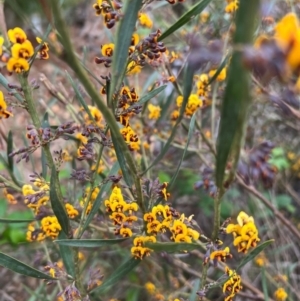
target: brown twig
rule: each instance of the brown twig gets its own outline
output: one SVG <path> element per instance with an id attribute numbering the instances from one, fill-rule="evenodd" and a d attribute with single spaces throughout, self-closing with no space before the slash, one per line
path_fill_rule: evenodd
<path id="1" fill-rule="evenodd" d="M 4 0 L 0 0 L 0 32 L 2 33 L 5 43 L 6 47 L 9 45 L 9 41 L 7 35 L 7 28 L 5 20 L 4 11 Z"/>

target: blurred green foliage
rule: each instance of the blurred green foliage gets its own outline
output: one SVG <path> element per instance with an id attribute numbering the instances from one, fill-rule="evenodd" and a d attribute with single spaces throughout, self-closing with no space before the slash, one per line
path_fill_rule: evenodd
<path id="1" fill-rule="evenodd" d="M 19 243 L 26 242 L 26 233 L 27 223 L 0 223 L 0 245 L 8 243 L 16 247 Z M 13 220 L 28 219 L 28 220 L 32 218 L 32 214 L 30 210 L 20 211 L 22 210 L 15 210 L 14 212 L 8 213 L 8 202 L 4 199 L 0 199 L 0 218 L 12 219 Z"/>

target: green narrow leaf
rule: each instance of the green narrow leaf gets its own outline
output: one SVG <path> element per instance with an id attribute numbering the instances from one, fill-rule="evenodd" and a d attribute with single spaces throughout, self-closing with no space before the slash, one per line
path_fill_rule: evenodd
<path id="1" fill-rule="evenodd" d="M 217 69 L 215 74 L 210 78 L 208 84 L 206 85 L 209 85 L 214 82 L 223 69 L 226 65 L 228 58 L 228 56 L 226 56 L 223 60 L 220 65 Z"/>
<path id="2" fill-rule="evenodd" d="M 46 154 L 45 156 L 45 152 L 42 148 L 41 156 L 42 170 L 42 176 L 45 180 L 47 176 L 48 165 L 47 164 Z"/>
<path id="3" fill-rule="evenodd" d="M 272 243 L 276 240 L 272 239 L 267 241 L 266 241 L 259 245 L 254 249 L 247 254 L 243 259 L 237 268 L 238 271 L 240 269 L 250 261 L 252 260 L 261 252 Z"/>
<path id="4" fill-rule="evenodd" d="M 167 85 L 163 85 L 151 91 L 142 97 L 141 97 L 139 101 L 135 103 L 130 107 L 126 110 L 129 110 L 137 106 L 139 106 L 145 103 L 154 97 L 162 91 L 167 87 Z"/>
<path id="5" fill-rule="evenodd" d="M 117 268 L 115 270 L 112 274 L 105 279 L 102 285 L 96 288 L 91 291 L 93 293 L 97 293 L 98 294 L 106 290 L 110 287 L 116 283 L 121 279 L 127 275 L 142 261 L 134 258 L 130 258 L 130 259 L 121 265 Z"/>
<path id="6" fill-rule="evenodd" d="M 59 245 L 60 254 L 65 268 L 68 274 L 72 276 L 74 279 L 75 275 L 74 254 L 74 251 L 70 246 L 64 245 Z M 61 240 L 72 241 L 65 238 L 67 238 L 65 233 L 62 231 L 61 231 L 58 237 L 60 241 Z"/>
<path id="7" fill-rule="evenodd" d="M 82 234 L 88 226 L 92 220 L 94 216 L 97 212 L 100 206 L 103 201 L 105 194 L 107 194 L 111 186 L 111 182 L 109 180 L 107 183 L 102 186 L 98 195 L 94 203 L 90 212 L 87 217 L 82 229 Z M 117 174 L 119 169 L 120 169 L 120 166 L 118 162 L 116 162 L 111 169 L 107 177 Z"/>
<path id="8" fill-rule="evenodd" d="M 237 165 L 241 147 L 243 142 L 244 130 L 246 122 L 246 116 L 248 108 L 251 102 L 250 87 L 250 81 L 249 72 L 245 67 L 243 63 L 242 53 L 237 49 L 232 55 L 231 62 L 228 73 L 228 79 L 221 111 L 221 116 L 217 144 L 216 173 L 216 183 L 219 188 L 223 187 L 223 183 L 226 165 L 231 154 L 233 158 L 232 175 Z M 237 12 L 236 21 L 236 31 L 234 37 L 234 44 L 239 46 L 239 48 L 252 42 L 254 29 L 259 6 L 259 0 L 241 1 L 240 6 Z"/>
<path id="9" fill-rule="evenodd" d="M 17 273 L 27 276 L 35 278 L 50 280 L 54 280 L 57 278 L 53 278 L 49 275 L 45 274 L 44 273 L 29 266 L 16 259 L 5 254 L 1 252 L 0 253 L 0 265 Z"/>
<path id="10" fill-rule="evenodd" d="M 154 160 L 148 167 L 147 169 L 142 172 L 142 176 L 143 175 L 150 169 L 160 161 L 164 156 L 168 150 L 174 138 L 177 131 L 177 128 L 183 117 L 186 105 L 188 101 L 188 99 L 191 93 L 193 85 L 193 79 L 195 70 L 193 66 L 189 64 L 185 67 L 184 81 L 183 98 L 182 106 L 181 107 L 179 116 L 177 120 L 167 141 L 162 149 L 162 150 Z"/>
<path id="11" fill-rule="evenodd" d="M 79 102 L 82 106 L 88 115 L 91 120 L 95 120 L 94 119 L 90 111 L 86 102 L 82 96 L 81 93 L 78 88 L 78 85 L 76 85 L 73 79 L 67 71 L 65 71 L 68 79 L 71 84 L 72 87 L 76 95 L 76 97 Z"/>
<path id="12" fill-rule="evenodd" d="M 49 114 L 50 113 L 46 112 L 43 117 L 42 122 L 42 128 L 48 128 L 50 127 L 49 120 Z"/>
<path id="13" fill-rule="evenodd" d="M 262 285 L 264 296 L 264 301 L 269 301 L 268 288 L 266 274 L 265 268 L 262 268 L 262 274 L 261 272 L 262 281 Z"/>
<path id="14" fill-rule="evenodd" d="M 189 144 L 193 134 L 195 125 L 196 115 L 195 113 L 194 113 L 191 119 L 189 127 L 188 135 L 187 140 L 183 153 L 176 170 L 169 184 L 170 187 L 168 188 L 171 188 L 175 181 L 177 177 L 182 163 L 184 158 Z"/>
<path id="15" fill-rule="evenodd" d="M 57 172 L 55 167 L 54 165 L 51 172 L 50 187 L 50 199 L 52 208 L 54 213 L 58 220 L 58 221 L 66 235 L 68 235 L 70 231 L 70 226 L 68 216 L 66 212 L 66 210 L 62 203 L 60 201 L 57 194 L 56 187 L 55 183 L 58 178 Z"/>
<path id="16" fill-rule="evenodd" d="M 9 154 L 13 152 L 13 136 L 11 131 L 10 130 L 8 134 L 7 145 L 7 154 L 8 162 L 8 166 L 11 172 L 13 173 L 14 166 L 13 165 L 13 157 L 9 156 Z"/>
<path id="17" fill-rule="evenodd" d="M 7 156 L 7 162 L 4 158 L 0 153 L 0 162 L 2 162 L 9 173 L 12 180 L 18 187 L 21 187 L 20 183 L 18 181 L 15 176 L 14 172 L 14 168 L 13 157 L 10 157 L 9 155 L 13 150 L 13 138 L 12 133 L 10 130 L 7 139 L 7 152 L 6 150 Z"/>
<path id="18" fill-rule="evenodd" d="M 196 279 L 193 285 L 193 288 L 189 298 L 189 301 L 196 301 L 197 295 L 197 291 L 199 290 L 200 284 L 200 279 Z"/>
<path id="19" fill-rule="evenodd" d="M 128 49 L 130 45 L 133 32 L 135 28 L 136 21 L 138 17 L 138 13 L 142 5 L 143 0 L 132 0 L 130 1 L 125 1 L 124 15 L 118 24 L 116 36 L 115 48 L 114 50 L 112 64 L 112 69 L 111 84 L 109 98 L 111 101 L 113 93 L 119 88 L 121 84 L 127 68 L 128 53 L 127 49 Z"/>
<path id="20" fill-rule="evenodd" d="M 5 169 L 9 170 L 8 163 L 7 162 L 1 154 L 0 155 L 0 162 L 4 165 Z"/>
<path id="21" fill-rule="evenodd" d="M 124 240 L 128 240 L 128 238 L 122 238 L 118 239 L 61 239 L 54 241 L 58 244 L 62 246 L 78 247 L 85 248 L 92 248 L 110 245 L 116 244 L 126 241 Z"/>
<path id="22" fill-rule="evenodd" d="M 193 243 L 185 243 L 165 242 L 157 242 L 155 243 L 146 243 L 146 247 L 150 248 L 151 249 L 156 252 L 163 252 L 174 253 L 178 252 L 189 251 L 193 250 L 198 249 L 201 247 L 199 244 Z"/>
<path id="23" fill-rule="evenodd" d="M 18 223 L 29 223 L 35 220 L 36 219 L 14 219 L 0 218 L 0 223 L 10 224 L 11 222 L 11 224 Z"/>
<path id="24" fill-rule="evenodd" d="M 193 18 L 202 12 L 211 1 L 212 0 L 204 0 L 196 4 L 188 11 L 182 16 L 170 27 L 160 36 L 158 40 L 161 41 L 167 37 L 180 28 L 187 23 Z"/>
<path id="25" fill-rule="evenodd" d="M 47 170 L 48 168 L 46 156 L 44 151 L 42 147 L 41 149 L 42 153 L 41 154 L 42 172 L 42 176 L 45 180 L 47 175 Z M 49 120 L 49 115 L 47 111 L 44 115 L 42 122 L 42 128 L 48 128 L 50 127 Z"/>
<path id="26" fill-rule="evenodd" d="M 172 90 L 172 91 L 165 101 L 161 104 L 160 104 L 162 108 L 160 116 L 157 122 L 158 123 L 163 120 L 169 109 L 171 105 L 174 98 L 175 90 Z"/>
<path id="27" fill-rule="evenodd" d="M 151 84 L 153 84 L 155 80 L 159 77 L 160 74 L 156 71 L 153 70 L 153 71 L 149 77 L 147 79 L 144 85 L 143 86 L 142 93 L 140 94 L 143 94 L 147 92 L 147 90 Z"/>

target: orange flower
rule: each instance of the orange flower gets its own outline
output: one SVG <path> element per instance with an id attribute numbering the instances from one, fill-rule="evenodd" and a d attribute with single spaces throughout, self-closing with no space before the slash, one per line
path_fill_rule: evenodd
<path id="1" fill-rule="evenodd" d="M 284 51 L 287 52 L 287 62 L 293 71 L 300 66 L 300 55 L 299 57 L 300 49 L 300 31 L 299 22 L 297 16 L 293 13 L 289 13 L 281 19 L 278 23 L 275 28 L 275 38 L 279 47 Z"/>

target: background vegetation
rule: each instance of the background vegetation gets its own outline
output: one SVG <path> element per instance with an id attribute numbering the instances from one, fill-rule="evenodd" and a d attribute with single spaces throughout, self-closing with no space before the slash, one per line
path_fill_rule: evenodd
<path id="1" fill-rule="evenodd" d="M 299 71 L 300 29 L 297 17 L 300 11 L 297 1 L 152 1 L 27 1 L 0 1 L 1 62 L 0 93 L 0 180 L 2 191 L 0 202 L 0 300 L 182 300 L 299 300 L 299 284 L 300 198 L 299 193 L 300 161 L 298 132 L 299 128 Z"/>

